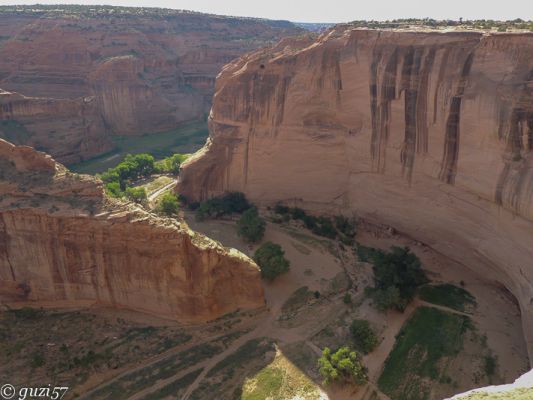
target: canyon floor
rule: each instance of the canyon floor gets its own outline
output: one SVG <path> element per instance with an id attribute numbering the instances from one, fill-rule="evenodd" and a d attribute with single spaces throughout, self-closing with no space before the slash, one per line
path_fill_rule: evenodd
<path id="1" fill-rule="evenodd" d="M 415 242 L 387 227 L 359 222 L 357 241 L 366 246 L 387 249 L 391 246 L 409 246 L 420 258 L 433 283 L 445 282 L 464 286 L 475 298 L 476 305 L 462 311 L 416 299 L 404 312 L 378 313 L 363 292 L 372 282 L 371 264 L 359 261 L 352 248 L 312 234 L 294 222 L 279 224 L 269 222 L 264 239 L 281 245 L 291 263 L 291 270 L 271 283 L 265 283 L 266 307 L 255 312 L 236 312 L 202 326 L 183 326 L 170 321 L 125 310 L 119 311 L 90 306 L 85 309 L 23 309 L 3 311 L 0 321 L 0 333 L 4 339 L 0 351 L 8 361 L 0 367 L 0 379 L 14 384 L 45 381 L 70 386 L 69 397 L 88 399 L 182 399 L 231 398 L 254 399 L 275 398 L 292 399 L 441 399 L 475 387 L 512 381 L 529 368 L 518 307 L 512 297 L 502 288 L 470 272 L 467 267 L 453 262 L 420 243 Z M 363 358 L 370 381 L 365 387 L 323 387 L 316 364 L 324 346 L 334 348 L 352 343 L 348 327 L 355 317 L 369 320 L 382 340 L 377 348 Z M 433 313 L 450 321 L 463 317 L 472 322 L 471 327 L 454 333 L 452 328 L 446 340 L 458 342 L 458 350 L 437 360 L 433 378 L 416 373 L 416 358 L 406 357 L 400 376 L 393 371 L 398 341 L 410 335 L 409 326 L 421 321 L 424 313 Z M 245 244 L 238 236 L 234 219 L 196 222 L 192 213 L 186 211 L 184 216 L 192 228 L 251 256 L 256 247 Z M 405 396 L 409 391 L 406 381 L 418 386 L 418 394 Z M 487 374 L 485 363 L 488 358 L 494 360 L 494 369 Z M 427 326 L 427 335 L 431 335 L 431 329 L 445 329 L 438 326 Z M 352 301 L 347 305 L 342 299 L 348 292 Z M 423 341 L 424 331 L 415 333 Z M 431 387 L 426 395 L 422 387 Z M 384 386 L 390 397 L 381 392 Z"/>

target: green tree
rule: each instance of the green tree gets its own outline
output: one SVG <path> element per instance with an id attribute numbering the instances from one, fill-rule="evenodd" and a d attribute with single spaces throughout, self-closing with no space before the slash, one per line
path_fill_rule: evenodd
<path id="1" fill-rule="evenodd" d="M 171 216 L 177 213 L 179 209 L 179 204 L 178 200 L 175 195 L 169 192 L 163 195 L 158 205 L 158 210 L 162 213 L 168 216 Z"/>
<path id="2" fill-rule="evenodd" d="M 408 302 L 404 299 L 401 298 L 400 292 L 398 288 L 394 286 L 391 286 L 385 289 L 378 289 L 373 291 L 372 297 L 374 301 L 376 308 L 380 311 L 385 311 L 392 308 L 395 308 L 400 311 L 404 310 Z"/>
<path id="3" fill-rule="evenodd" d="M 350 331 L 357 347 L 361 349 L 365 354 L 370 353 L 378 344 L 378 339 L 375 333 L 372 329 L 368 321 L 359 319 L 355 319 L 352 323 L 350 327 Z"/>
<path id="4" fill-rule="evenodd" d="M 137 203 L 141 203 L 147 200 L 147 195 L 146 191 L 144 187 L 130 187 L 126 189 L 125 194 L 127 198 Z"/>
<path id="5" fill-rule="evenodd" d="M 374 259 L 375 263 L 373 268 L 375 284 L 375 288 L 381 290 L 385 290 L 390 287 L 396 287 L 399 291 L 400 297 L 408 302 L 412 300 L 416 292 L 417 287 L 428 282 L 428 280 L 422 268 L 421 263 L 418 257 L 410 251 L 409 247 L 392 247 L 392 251 L 387 253 L 383 252 L 377 253 Z"/>
<path id="6" fill-rule="evenodd" d="M 238 234 L 242 237 L 247 241 L 253 243 L 257 242 L 263 238 L 265 231 L 266 224 L 264 220 L 259 216 L 258 211 L 256 207 L 252 207 L 244 212 L 238 222 L 237 221 Z"/>
<path id="7" fill-rule="evenodd" d="M 341 383 L 352 383 L 358 385 L 364 384 L 367 380 L 366 372 L 360 361 L 356 352 L 351 350 L 348 346 L 343 346 L 334 353 L 327 347 L 323 349 L 322 356 L 319 358 L 318 363 L 319 371 L 323 378 L 323 384 L 326 385 L 336 382 Z"/>
<path id="8" fill-rule="evenodd" d="M 120 186 L 119 182 L 109 182 L 104 185 L 106 192 L 109 196 L 117 198 L 122 197 L 123 193 Z"/>
<path id="9" fill-rule="evenodd" d="M 260 266 L 262 277 L 268 280 L 272 280 L 281 274 L 287 272 L 290 267 L 290 263 L 284 256 L 284 252 L 280 245 L 270 242 L 266 242 L 257 249 L 254 255 L 254 261 Z"/>

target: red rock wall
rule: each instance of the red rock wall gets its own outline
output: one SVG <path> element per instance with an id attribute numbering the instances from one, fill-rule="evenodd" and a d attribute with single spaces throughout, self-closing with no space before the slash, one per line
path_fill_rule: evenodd
<path id="1" fill-rule="evenodd" d="M 519 300 L 531 356 L 533 349 L 533 34 L 484 34 L 473 32 L 401 32 L 362 30 L 340 27 L 315 41 L 286 41 L 275 48 L 247 55 L 227 66 L 218 79 L 210 121 L 210 140 L 204 149 L 186 163 L 180 178 L 179 192 L 191 200 L 199 200 L 228 191 L 243 191 L 254 203 L 271 204 L 280 201 L 295 203 L 311 210 L 352 213 L 387 224 L 416 238 L 488 278 L 503 283 Z"/>
<path id="2" fill-rule="evenodd" d="M 264 306 L 263 291 L 258 267 L 247 257 L 235 250 L 228 250 L 211 240 L 190 230 L 185 223 L 158 217 L 132 205 L 106 199 L 103 195 L 102 183 L 91 177 L 71 174 L 52 159 L 28 147 L 14 146 L 0 140 L 0 302 L 28 302 L 38 307 L 41 303 L 64 305 L 72 305 L 92 303 L 133 309 L 183 321 L 203 321 L 213 319 L 238 309 L 254 309 Z"/>
<path id="3" fill-rule="evenodd" d="M 273 43 L 283 36 L 301 32 L 290 23 L 212 16 L 203 14 L 172 12 L 166 16 L 147 11 L 137 13 L 132 10 L 121 14 L 95 14 L 79 12 L 0 12 L 0 88 L 35 100 L 26 99 L 25 104 L 38 102 L 41 107 L 44 99 L 53 104 L 47 118 L 26 109 L 22 110 L 19 102 L 4 99 L 1 104 L 0 123 L 12 117 L 32 134 L 31 140 L 19 137 L 18 143 L 36 145 L 50 153 L 63 162 L 78 162 L 109 150 L 111 146 L 109 134 L 132 135 L 159 132 L 175 128 L 186 122 L 202 119 L 210 109 L 216 75 L 223 65 L 247 51 Z M 17 107 L 20 111 L 14 115 L 4 111 Z"/>

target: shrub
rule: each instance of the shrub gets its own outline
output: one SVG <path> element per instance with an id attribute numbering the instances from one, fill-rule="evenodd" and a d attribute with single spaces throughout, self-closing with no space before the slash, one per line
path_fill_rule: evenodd
<path id="1" fill-rule="evenodd" d="M 122 197 L 123 193 L 121 189 L 120 184 L 117 182 L 109 182 L 104 185 L 106 192 L 109 196 L 117 198 Z"/>
<path id="2" fill-rule="evenodd" d="M 357 347 L 361 349 L 365 354 L 367 354 L 374 350 L 378 343 L 378 339 L 375 333 L 370 326 L 368 321 L 359 319 L 355 319 L 352 323 L 350 327 L 350 331 Z"/>
<path id="3" fill-rule="evenodd" d="M 203 220 L 209 217 L 212 218 L 216 218 L 233 213 L 241 213 L 250 208 L 251 206 L 243 193 L 237 192 L 231 192 L 221 196 L 212 198 L 200 204 L 196 211 L 196 220 Z"/>
<path id="4" fill-rule="evenodd" d="M 258 211 L 256 207 L 252 207 L 245 211 L 237 223 L 238 230 L 238 234 L 242 237 L 247 241 L 253 243 L 257 242 L 263 238 L 265 230 L 266 224 L 264 220 L 259 216 Z"/>
<path id="5" fill-rule="evenodd" d="M 287 272 L 290 267 L 290 263 L 284 256 L 284 252 L 280 245 L 270 242 L 266 242 L 257 249 L 254 255 L 254 261 L 260 266 L 262 277 L 268 280 L 272 280 L 281 274 Z"/>
<path id="6" fill-rule="evenodd" d="M 141 187 L 137 187 L 133 188 L 131 187 L 126 189 L 125 194 L 128 199 L 137 203 L 141 203 L 147 200 L 147 194 L 145 188 Z"/>
<path id="7" fill-rule="evenodd" d="M 162 197 L 158 205 L 158 210 L 164 214 L 168 216 L 172 216 L 172 215 L 176 214 L 179 209 L 179 204 L 177 199 L 175 195 L 171 193 L 167 193 L 162 196 Z"/>
<path id="8" fill-rule="evenodd" d="M 345 383 L 353 383 L 359 385 L 364 384 L 367 380 L 367 378 L 364 367 L 362 365 L 356 352 L 351 350 L 347 346 L 343 346 L 334 353 L 327 347 L 323 349 L 322 355 L 318 361 L 319 371 L 323 378 L 323 384 L 327 385 L 334 382 Z"/>
<path id="9" fill-rule="evenodd" d="M 352 302 L 351 295 L 349 293 L 345 293 L 344 297 L 343 295 L 343 300 L 344 304 L 351 304 Z"/>
<path id="10" fill-rule="evenodd" d="M 399 288 L 392 286 L 385 289 L 379 289 L 372 291 L 371 297 L 373 298 L 376 308 L 380 311 L 385 311 L 392 308 L 395 308 L 400 311 L 404 310 L 407 304 L 405 300 L 401 298 Z"/>

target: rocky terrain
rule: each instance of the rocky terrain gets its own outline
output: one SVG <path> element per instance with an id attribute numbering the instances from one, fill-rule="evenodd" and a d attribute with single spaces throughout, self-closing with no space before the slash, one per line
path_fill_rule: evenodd
<path id="1" fill-rule="evenodd" d="M 235 250 L 225 248 L 204 236 L 190 230 L 185 222 L 156 216 L 131 203 L 109 199 L 104 195 L 101 181 L 88 176 L 73 174 L 50 157 L 25 146 L 15 146 L 0 139 L 0 296 L 3 303 L 24 303 L 35 307 L 47 304 L 57 306 L 84 306 L 96 304 L 128 308 L 182 321 L 206 321 L 239 309 L 255 309 L 265 305 L 258 267 L 247 257 Z"/>
<path id="2" fill-rule="evenodd" d="M 181 174 L 178 192 L 191 201 L 198 201 L 228 191 L 241 191 L 259 205 L 272 205 L 279 201 L 322 213 L 339 211 L 388 225 L 509 290 L 519 302 L 529 354 L 533 359 L 533 249 L 531 245 L 533 238 L 533 33 L 434 32 L 355 29 L 349 26 L 340 26 L 313 40 L 304 38 L 283 40 L 275 48 L 248 54 L 226 66 L 217 81 L 213 107 L 210 117 L 210 138 L 204 149 L 188 160 Z"/>
<path id="3" fill-rule="evenodd" d="M 26 144 L 51 154 L 61 162 L 74 163 L 108 151 L 113 147 L 109 135 L 136 135 L 159 132 L 174 128 L 185 122 L 203 119 L 209 110 L 216 76 L 223 65 L 245 52 L 276 42 L 282 36 L 298 33 L 302 30 L 288 22 L 226 17 L 174 10 L 88 6 L 6 6 L 0 9 L 0 136 L 18 144 Z"/>

